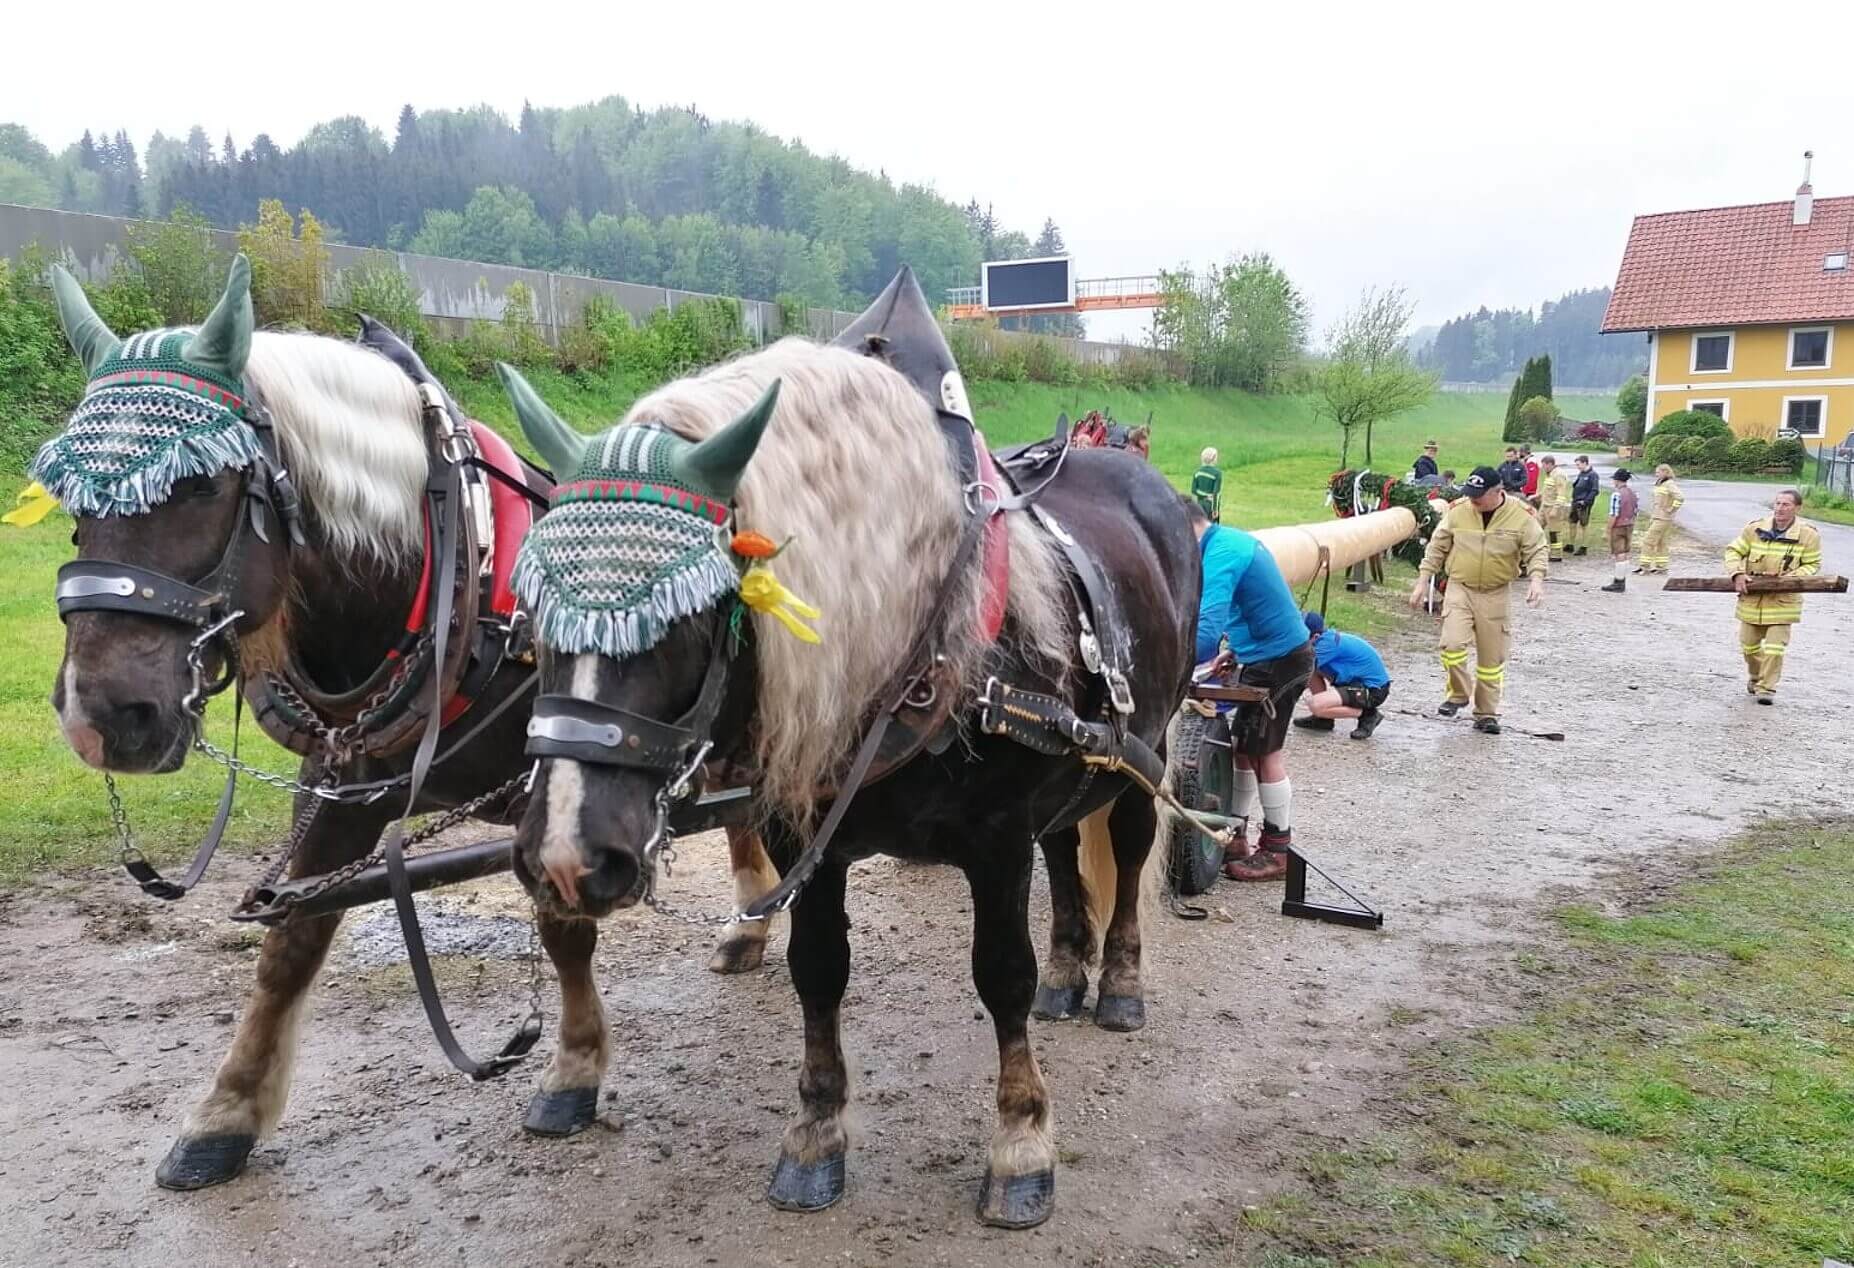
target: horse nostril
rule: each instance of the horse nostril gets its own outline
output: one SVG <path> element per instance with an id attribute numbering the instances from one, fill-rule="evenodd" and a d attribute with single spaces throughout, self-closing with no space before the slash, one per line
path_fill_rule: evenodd
<path id="1" fill-rule="evenodd" d="M 630 898 L 635 890 L 639 875 L 638 863 L 630 856 L 616 851 L 604 851 L 599 856 L 596 866 L 580 879 L 580 890 L 588 905 L 596 909 L 614 906 Z"/>
<path id="2" fill-rule="evenodd" d="M 141 744 L 152 738 L 160 719 L 160 709 L 152 702 L 133 702 L 119 705 L 114 709 L 116 729 L 121 742 L 131 746 Z"/>

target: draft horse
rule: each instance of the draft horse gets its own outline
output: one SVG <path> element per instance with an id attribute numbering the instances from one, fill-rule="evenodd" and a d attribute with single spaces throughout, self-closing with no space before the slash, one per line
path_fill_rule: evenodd
<path id="1" fill-rule="evenodd" d="M 405 785 L 432 709 L 443 723 L 417 810 L 456 808 L 520 776 L 534 673 L 505 656 L 512 598 L 505 593 L 525 509 L 516 484 L 543 495 L 551 485 L 490 433 L 477 431 L 468 447 L 499 470 L 491 492 L 499 527 L 460 552 L 455 589 L 435 565 L 428 486 L 457 466 L 433 432 L 433 398 L 411 351 L 372 327 L 381 352 L 323 337 L 255 332 L 247 262 L 239 256 L 222 297 L 203 327 L 114 335 L 63 268 L 52 273 L 60 321 L 91 379 L 67 429 L 40 452 L 33 472 L 76 518 L 77 560 L 61 572 L 58 595 L 67 641 L 52 700 L 68 743 L 87 764 L 108 772 L 164 773 L 179 769 L 195 742 L 206 694 L 236 682 L 268 733 L 304 755 L 301 783 Z M 283 1112 L 305 999 L 341 918 L 291 915 L 267 931 L 232 1046 L 156 1172 L 163 1187 L 193 1189 L 232 1179 Z M 541 1134 L 570 1134 L 593 1121 L 584 1070 L 603 1061 L 608 1039 L 590 976 L 594 926 L 538 912 L 539 935 L 561 976 L 561 1042 L 530 1106 L 526 1126 Z M 290 876 L 317 876 L 366 857 L 404 806 L 402 792 L 370 802 L 326 802 L 299 792 Z M 777 877 L 752 833 L 729 834 L 742 902 L 770 889 Z M 765 924 L 736 928 L 710 966 L 730 972 L 759 964 Z M 477 807 L 478 818 L 509 823 L 518 807 L 513 793 Z M 149 892 L 172 898 L 185 890 L 134 861 Z M 447 653 L 434 663 L 439 608 L 452 608 Z"/>
<path id="2" fill-rule="evenodd" d="M 653 894 L 671 810 L 706 755 L 752 769 L 781 885 L 747 915 L 793 900 L 789 963 L 805 1021 L 799 1115 L 785 1132 L 767 1197 L 781 1209 L 820 1210 L 844 1193 L 848 1083 L 839 1020 L 851 962 L 844 894 L 850 862 L 876 852 L 953 864 L 967 875 L 973 902 L 972 974 L 999 1043 L 998 1114 L 977 1214 L 990 1225 L 1028 1228 L 1050 1214 L 1056 1161 L 1050 1102 L 1027 1032 L 1027 1017 L 1079 1014 L 1099 936 L 1102 962 L 1094 1021 L 1121 1031 L 1142 1026 L 1140 879 L 1153 840 L 1165 731 L 1189 682 L 1199 559 L 1177 495 L 1149 465 L 1116 452 L 1068 452 L 1058 440 L 1015 456 L 1002 476 L 979 442 L 955 364 L 907 270 L 835 347 L 792 339 L 643 397 L 620 424 L 590 440 L 568 429 L 513 370 L 501 368 L 526 435 L 564 477 L 552 512 L 524 545 L 516 585 L 534 615 L 543 684 L 529 733 L 538 776 L 515 841 L 516 873 L 551 919 L 591 922 Z M 1026 918 L 1034 840 L 1043 847 L 1053 897 L 1049 957 L 1040 985 Z"/>

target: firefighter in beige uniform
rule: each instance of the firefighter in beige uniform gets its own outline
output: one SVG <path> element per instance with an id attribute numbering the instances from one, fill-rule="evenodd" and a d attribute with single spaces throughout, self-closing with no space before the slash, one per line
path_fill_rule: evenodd
<path id="1" fill-rule="evenodd" d="M 1674 470 L 1664 462 L 1655 468 L 1656 483 L 1652 495 L 1651 521 L 1641 549 L 1640 564 L 1634 571 L 1639 574 L 1667 573 L 1670 562 L 1668 544 L 1675 516 L 1684 503 L 1684 495 L 1674 481 Z"/>
<path id="2" fill-rule="evenodd" d="M 1725 551 L 1726 572 L 1737 580 L 1754 576 L 1814 576 L 1820 573 L 1822 558 L 1821 536 L 1815 527 L 1797 518 L 1801 495 L 1794 489 L 1783 489 L 1774 496 L 1772 514 L 1750 522 Z M 1761 705 L 1772 705 L 1793 626 L 1803 618 L 1801 593 L 1746 593 L 1744 580 L 1738 580 L 1737 614 L 1741 646 L 1748 673 L 1747 689 Z"/>
<path id="3" fill-rule="evenodd" d="M 1558 469 L 1554 456 L 1548 455 L 1541 460 L 1542 476 L 1540 487 L 1540 506 L 1543 516 L 1550 549 L 1550 563 L 1562 562 L 1561 552 L 1569 524 L 1572 501 L 1572 485 L 1569 478 Z"/>
<path id="4" fill-rule="evenodd" d="M 1476 730 L 1499 735 L 1498 718 L 1510 632 L 1509 586 L 1523 571 L 1530 579 L 1526 600 L 1531 607 L 1540 604 L 1547 567 L 1547 536 L 1521 498 L 1504 491 L 1498 471 L 1480 466 L 1463 483 L 1464 498 L 1454 503 L 1443 517 L 1428 545 L 1409 604 L 1420 608 L 1433 577 L 1441 572 L 1448 580 L 1442 614 L 1440 656 L 1448 677 L 1448 696 L 1437 712 L 1453 717 L 1472 700 Z M 1473 645 L 1476 667 L 1471 680 L 1468 670 L 1469 646 Z"/>

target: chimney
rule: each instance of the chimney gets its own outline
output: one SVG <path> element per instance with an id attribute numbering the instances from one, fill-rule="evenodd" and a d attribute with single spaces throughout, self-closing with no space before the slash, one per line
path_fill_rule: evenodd
<path id="1" fill-rule="evenodd" d="M 1813 156 L 1812 151 L 1805 151 L 1805 169 L 1803 182 L 1796 191 L 1792 222 L 1794 226 L 1807 226 L 1811 223 L 1813 197 L 1810 177 Z"/>

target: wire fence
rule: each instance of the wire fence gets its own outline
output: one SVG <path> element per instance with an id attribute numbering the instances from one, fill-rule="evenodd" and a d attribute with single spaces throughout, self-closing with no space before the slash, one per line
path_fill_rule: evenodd
<path id="1" fill-rule="evenodd" d="M 1854 497 L 1854 445 L 1845 444 L 1838 446 L 1817 446 L 1814 485 L 1844 497 Z M 1854 442 L 1854 434 L 1847 439 Z"/>

